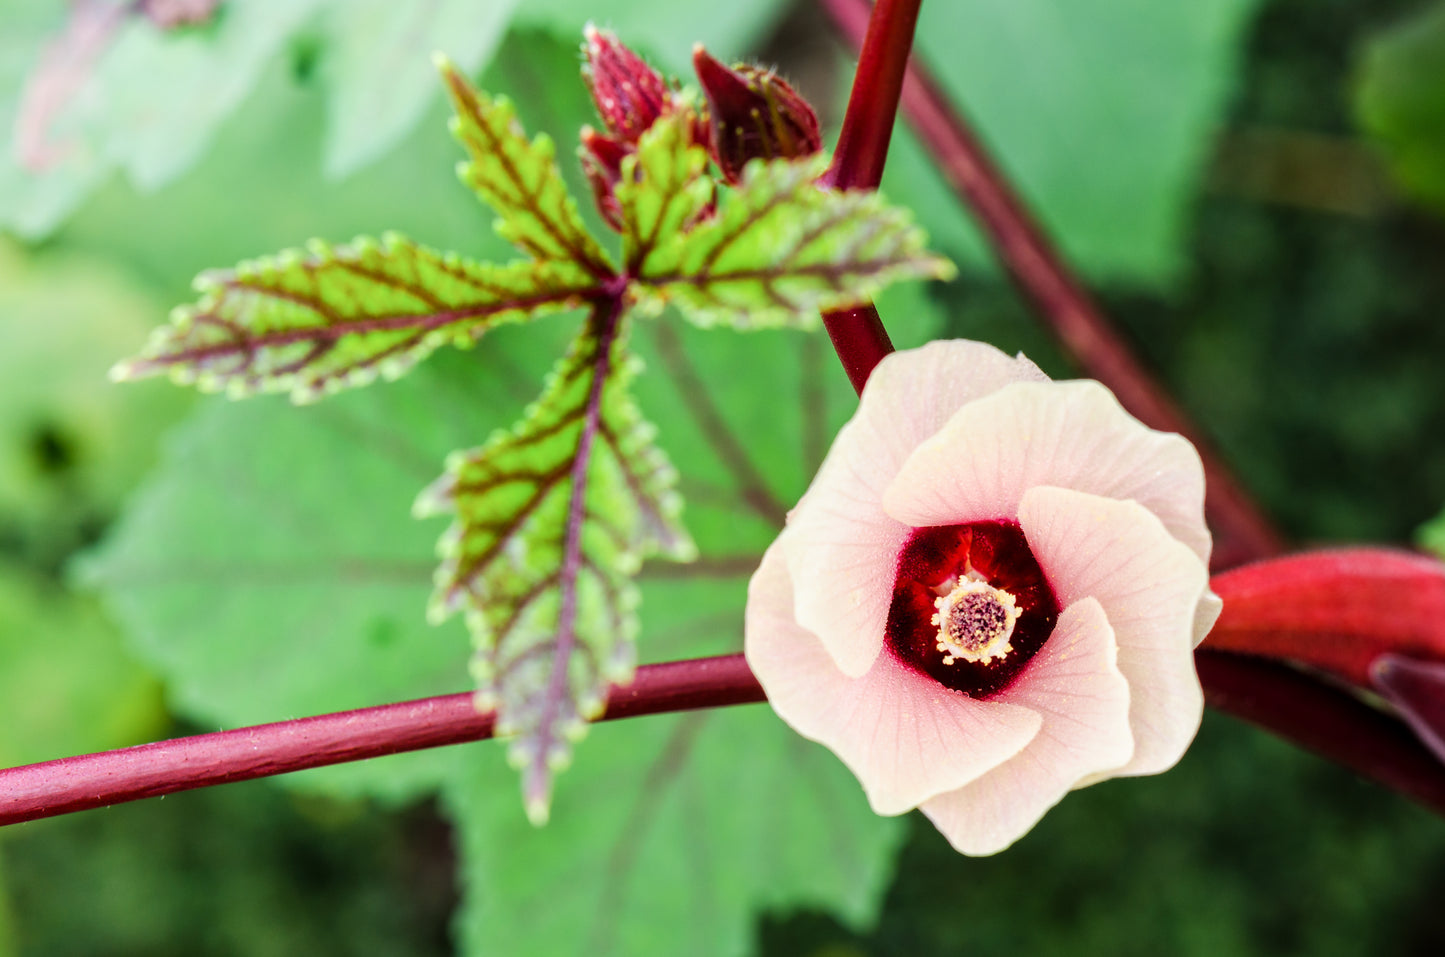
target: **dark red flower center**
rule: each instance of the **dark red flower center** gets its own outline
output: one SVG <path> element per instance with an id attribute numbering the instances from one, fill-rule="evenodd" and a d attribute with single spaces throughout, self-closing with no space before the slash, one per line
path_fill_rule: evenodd
<path id="1" fill-rule="evenodd" d="M 973 698 L 987 698 L 1007 688 L 1051 634 L 1060 612 L 1057 601 L 1019 526 L 1014 522 L 992 521 L 959 525 L 916 528 L 900 552 L 886 633 L 886 647 L 903 664 Z"/>

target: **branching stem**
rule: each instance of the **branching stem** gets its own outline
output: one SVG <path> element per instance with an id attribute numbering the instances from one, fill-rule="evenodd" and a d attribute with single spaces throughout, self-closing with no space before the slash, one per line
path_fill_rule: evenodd
<path id="1" fill-rule="evenodd" d="M 843 125 L 831 166 L 821 182 L 836 189 L 876 189 L 880 182 L 921 0 L 878 0 L 868 24 Z M 894 348 L 876 309 L 871 304 L 823 314 L 824 325 L 852 385 L 860 394 L 874 366 Z"/>
<path id="2" fill-rule="evenodd" d="M 882 94 L 900 95 L 903 111 L 950 183 L 972 209 L 991 246 L 1014 281 L 1086 373 L 1107 385 L 1129 411 L 1150 427 L 1186 435 L 1199 451 L 1205 468 L 1209 519 L 1219 538 L 1213 553 L 1213 568 L 1223 569 L 1278 553 L 1282 547 L 1278 534 L 1196 427 L 1151 376 L 1090 297 L 962 115 L 917 60 L 910 64 L 869 55 L 877 18 L 885 13 L 883 1 L 871 9 L 868 0 L 821 0 L 825 10 L 852 44 L 861 46 L 859 72 L 879 62 L 899 74 L 879 81 L 875 97 L 865 97 L 865 115 L 883 112 Z M 859 123 L 883 143 L 857 143 L 840 137 L 839 153 L 853 147 L 862 158 L 858 164 L 881 174 L 882 155 L 886 151 L 888 130 Z M 851 378 L 856 375 L 854 351 L 839 354 Z"/>

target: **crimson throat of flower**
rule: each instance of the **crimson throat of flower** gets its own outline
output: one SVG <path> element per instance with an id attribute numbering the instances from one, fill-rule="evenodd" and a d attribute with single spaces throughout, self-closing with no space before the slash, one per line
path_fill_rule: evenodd
<path id="1" fill-rule="evenodd" d="M 1005 520 L 916 528 L 900 552 L 886 631 L 886 649 L 906 666 L 972 698 L 985 699 L 1005 690 L 1046 642 L 1058 619 L 1059 605 L 1018 524 Z"/>

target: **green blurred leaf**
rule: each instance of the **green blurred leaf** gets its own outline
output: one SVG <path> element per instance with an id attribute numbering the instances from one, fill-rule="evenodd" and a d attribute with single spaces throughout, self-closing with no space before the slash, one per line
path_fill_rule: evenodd
<path id="1" fill-rule="evenodd" d="M 499 217 L 496 228 L 501 236 L 542 261 L 569 262 L 595 276 L 608 275 L 612 270 L 606 255 L 587 230 L 556 164 L 554 143 L 546 132 L 529 141 L 516 117 L 516 109 L 507 97 L 494 97 L 472 86 L 449 62 L 442 60 L 439 65 L 457 114 L 450 126 L 472 159 L 459 168 L 460 176 Z"/>
<path id="2" fill-rule="evenodd" d="M 1419 528 L 1417 534 L 1417 541 L 1420 546 L 1433 552 L 1440 557 L 1445 558 L 1445 511 Z"/>
<path id="3" fill-rule="evenodd" d="M 167 796 L 6 830 L 3 846 L 20 952 L 38 957 L 191 957 L 202 953 L 211 957 L 447 957 L 454 953 L 445 932 L 452 896 L 446 833 L 424 809 L 402 815 L 349 802 L 294 798 L 258 781 Z"/>
<path id="4" fill-rule="evenodd" d="M 266 73 L 253 96 L 219 134 L 213 148 L 193 170 L 154 194 L 141 195 L 125 182 L 111 181 L 68 223 L 58 239 L 67 246 L 105 257 L 150 281 L 171 301 L 188 298 L 194 275 L 219 263 L 233 263 L 294 244 L 304 237 L 376 235 L 395 229 L 434 248 L 464 250 L 477 259 L 505 260 L 515 252 L 488 228 L 488 214 L 451 172 L 460 152 L 446 128 L 449 108 L 440 95 L 416 130 L 382 159 L 340 182 L 325 180 L 315 159 L 323 146 L 328 91 L 295 64 L 276 61 Z M 529 114 L 548 128 L 576 128 L 591 114 L 590 98 L 575 76 L 576 49 L 540 33 L 510 33 L 483 79 L 486 87 L 517 89 Z"/>
<path id="5" fill-rule="evenodd" d="M 27 254 L 0 241 L 0 443 L 0 537 L 16 541 L 33 560 L 51 562 L 74 546 L 87 524 L 111 513 L 154 460 L 158 433 L 191 405 L 189 397 L 169 389 L 140 389 L 122 393 L 104 381 L 104 369 L 152 324 L 159 307 L 120 272 L 88 257 Z"/>
<path id="6" fill-rule="evenodd" d="M 0 957 L 16 957 L 17 952 L 15 938 L 13 909 L 11 905 L 5 879 L 3 847 L 0 847 Z"/>
<path id="7" fill-rule="evenodd" d="M 1423 8 L 1414 16 L 1375 36 L 1364 48 L 1358 73 L 1355 109 L 1359 123 L 1384 151 L 1395 180 L 1409 193 L 1435 207 L 1445 210 L 1445 4 L 1437 3 Z"/>
<path id="8" fill-rule="evenodd" d="M 596 279 L 570 262 L 515 262 L 505 267 L 471 262 L 454 253 L 438 253 L 393 233 L 378 241 L 363 237 L 341 248 L 314 241 L 305 252 L 294 250 L 199 276 L 195 286 L 203 296 L 195 306 L 173 310 L 171 325 L 158 328 L 139 357 L 118 365 L 112 373 L 116 379 L 135 379 L 166 372 L 176 381 L 238 397 L 258 392 L 288 392 L 298 404 L 381 378 L 396 379 L 441 344 L 469 346 L 492 328 L 577 306 L 580 295 L 596 287 Z"/>
<path id="9" fill-rule="evenodd" d="M 755 912 L 768 908 L 803 904 L 828 908 L 852 925 L 871 922 L 903 832 L 902 821 L 873 816 L 851 774 L 829 754 L 796 736 L 762 706 L 651 718 L 598 727 L 580 754 L 548 828 L 530 829 L 515 813 L 505 774 L 480 761 L 448 790 L 446 802 L 459 826 L 465 894 L 460 930 L 462 951 L 468 954 L 688 955 L 720 957 L 749 953 Z"/>
<path id="10" fill-rule="evenodd" d="M 20 567 L 0 563 L 0 767 L 10 767 L 133 744 L 163 729 L 166 723 L 156 680 L 126 653 L 119 634 L 92 599 L 73 596 L 57 584 Z"/>
<path id="11" fill-rule="evenodd" d="M 756 50 L 768 32 L 786 13 L 787 7 L 772 0 L 736 0 L 725 8 L 696 3 L 679 3 L 672 0 L 528 0 L 517 8 L 516 21 L 521 24 L 545 27 L 556 36 L 580 43 L 583 26 L 590 21 L 614 31 L 630 48 L 647 50 L 673 72 L 689 74 L 692 44 L 702 42 L 721 55 L 740 57 Z"/>
<path id="12" fill-rule="evenodd" d="M 1155 3 L 1148 0 L 970 0 L 960 4 L 923 6 L 917 33 L 917 49 L 1074 263 L 1094 278 L 1157 285 L 1176 277 L 1185 266 L 1183 242 L 1194 193 L 1230 92 L 1242 33 L 1259 3 L 1255 0 L 1202 0 L 1190 3 Z M 892 199 L 916 210 L 940 249 L 978 264 L 989 260 L 964 211 L 910 135 L 898 139 L 882 187 Z"/>
<path id="13" fill-rule="evenodd" d="M 617 317 L 595 314 L 550 375 L 542 395 L 520 423 L 478 448 L 449 456 L 446 474 L 419 497 L 414 510 L 419 516 L 450 513 L 457 517 L 443 537 L 432 616 L 435 621 L 464 609 L 479 652 L 472 669 L 480 685 L 479 704 L 497 711 L 497 736 L 510 738 L 509 757 L 522 771 L 527 814 L 539 825 L 547 820 L 554 770 L 570 762 L 571 744 L 601 712 L 609 686 L 630 682 L 635 667 L 638 596 L 634 578 L 643 559 L 656 554 L 687 562 L 697 551 L 679 520 L 681 501 L 675 490 L 676 470 L 651 441 L 653 432 L 626 392 L 637 368 L 625 349 Z"/>
<path id="14" fill-rule="evenodd" d="M 716 216 L 687 231 L 659 237 L 656 249 L 641 250 L 640 292 L 656 304 L 670 300 L 698 325 L 726 324 L 741 328 L 804 325 L 814 320 L 818 310 L 856 306 L 899 278 L 948 278 L 953 266 L 924 249 L 924 236 L 904 209 L 888 205 L 876 191 L 839 192 L 817 188 L 815 181 L 828 164 L 825 155 L 803 160 L 750 163 L 738 187 L 723 192 Z M 677 169 L 688 170 L 690 150 L 684 138 L 675 137 L 655 144 L 671 144 L 679 157 Z M 669 177 L 665 182 L 687 200 L 683 207 L 697 203 L 684 179 Z"/>
<path id="15" fill-rule="evenodd" d="M 204 153 L 219 126 L 243 101 L 289 37 L 311 16 L 321 0 L 253 0 L 225 5 L 213 22 L 202 27 L 163 31 L 140 16 L 128 16 L 91 71 L 81 66 L 79 90 L 59 102 L 55 114 L 44 113 L 45 141 L 53 158 L 40 173 L 25 172 L 16 163 L 13 143 L 0 161 L 0 225 L 29 238 L 47 235 L 117 168 L 125 171 L 140 190 L 154 190 L 176 178 Z M 27 62 L 33 67 L 43 46 L 33 42 Z M 16 115 L 0 108 L 0 120 Z"/>
<path id="16" fill-rule="evenodd" d="M 426 3 L 398 3 L 393 0 L 352 0 L 333 4 L 327 11 L 323 73 L 330 88 L 324 164 L 328 176 L 343 177 L 377 159 L 411 130 L 440 92 L 430 58 L 435 51 L 442 51 L 470 75 L 486 63 L 501 40 L 517 0 L 436 0 Z"/>

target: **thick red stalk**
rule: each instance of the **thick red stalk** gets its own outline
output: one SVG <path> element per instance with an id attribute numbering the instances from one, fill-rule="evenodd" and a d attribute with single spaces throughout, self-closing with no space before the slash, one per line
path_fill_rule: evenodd
<path id="1" fill-rule="evenodd" d="M 883 358 L 895 349 L 875 307 L 868 304 L 854 308 L 831 311 L 823 314 L 823 323 L 851 385 L 861 394 L 871 372 Z"/>
<path id="2" fill-rule="evenodd" d="M 843 125 L 830 169 L 823 178 L 823 184 L 839 189 L 876 189 L 881 179 L 921 0 L 879 0 L 867 22 L 867 36 L 861 40 L 859 61 Z M 824 314 L 823 321 L 850 382 L 860 394 L 872 370 L 894 348 L 876 310 L 871 304 Z"/>
<path id="3" fill-rule="evenodd" d="M 1191 422 L 1152 378 L 1089 296 L 965 120 L 925 69 L 916 61 L 908 66 L 901 83 L 902 110 L 955 190 L 965 199 L 1009 274 L 1082 367 L 1091 376 L 1107 385 L 1130 412 L 1152 428 L 1184 434 L 1200 451 L 1207 478 L 1207 508 L 1217 539 L 1213 564 L 1217 570 L 1280 552 L 1280 537 Z M 871 9 L 867 0 L 822 0 L 825 9 L 845 36 L 855 45 L 867 53 L 867 37 L 884 3 Z"/>
<path id="4" fill-rule="evenodd" d="M 1346 692 L 1283 664 L 1259 658 L 1200 649 L 1196 654 L 1196 663 L 1209 705 L 1273 732 L 1291 743 L 1345 766 L 1360 775 L 1407 796 L 1437 813 L 1445 814 L 1445 765 L 1401 722 Z"/>
<path id="5" fill-rule="evenodd" d="M 470 692 L 194 736 L 0 771 L 0 826 L 157 796 L 415 750 L 490 738 L 494 716 L 477 712 Z M 762 701 L 765 697 L 740 654 L 643 666 L 630 686 L 613 689 L 603 720 Z"/>
<path id="6" fill-rule="evenodd" d="M 0 771 L 0 826 L 190 790 L 425 748 L 480 740 L 492 736 L 493 717 L 475 712 L 472 695 L 464 693 L 196 736 Z M 1195 655 L 1209 705 L 1260 726 L 1401 793 L 1445 814 L 1445 767 L 1399 722 L 1349 694 L 1288 667 L 1262 659 L 1202 649 Z M 764 701 L 764 695 L 741 654 L 642 666 L 633 685 L 613 690 L 603 720 Z"/>
<path id="7" fill-rule="evenodd" d="M 1215 576 L 1211 585 L 1224 601 L 1224 611 L 1206 641 L 1207 648 L 1292 660 L 1329 672 L 1340 679 L 1370 690 L 1374 685 L 1373 665 L 1384 653 L 1445 662 L 1445 565 L 1436 559 L 1396 549 L 1376 547 L 1351 547 L 1289 555 L 1248 565 Z"/>

